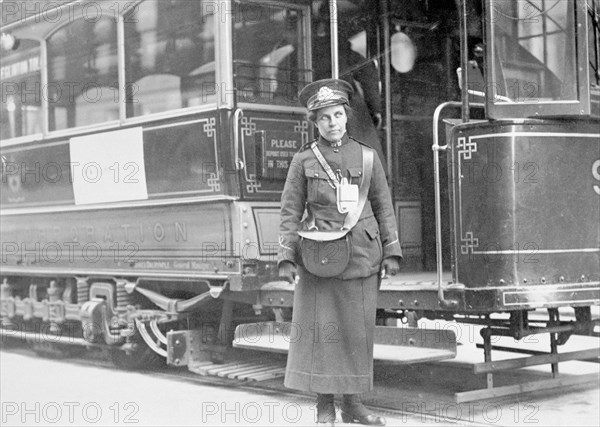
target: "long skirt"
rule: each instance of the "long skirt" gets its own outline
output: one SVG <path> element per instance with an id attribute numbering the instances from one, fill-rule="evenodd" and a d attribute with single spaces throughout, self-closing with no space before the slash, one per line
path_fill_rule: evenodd
<path id="1" fill-rule="evenodd" d="M 373 344 L 378 286 L 378 275 L 352 280 L 329 279 L 316 277 L 300 267 L 300 281 L 295 290 L 290 343 L 284 385 L 289 388 L 319 393 L 356 394 L 367 392 L 373 389 Z"/>

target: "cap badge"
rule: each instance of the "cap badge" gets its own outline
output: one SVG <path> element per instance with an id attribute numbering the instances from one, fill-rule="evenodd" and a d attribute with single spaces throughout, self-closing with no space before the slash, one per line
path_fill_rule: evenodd
<path id="1" fill-rule="evenodd" d="M 325 86 L 320 88 L 317 94 L 317 100 L 320 101 L 324 101 L 330 99 L 334 97 L 334 92 L 328 87 Z"/>

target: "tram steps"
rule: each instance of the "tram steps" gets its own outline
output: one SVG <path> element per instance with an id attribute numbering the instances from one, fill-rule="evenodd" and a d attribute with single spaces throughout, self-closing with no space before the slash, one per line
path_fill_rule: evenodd
<path id="1" fill-rule="evenodd" d="M 416 328 L 378 327 L 375 328 L 374 345 L 374 360 L 385 363 L 402 364 L 421 363 L 451 359 L 456 356 L 456 337 L 453 331 L 447 330 L 436 330 Z M 277 353 L 287 353 L 290 343 L 294 338 L 294 329 L 290 324 L 282 322 L 263 322 L 263 323 L 241 324 L 236 329 L 233 344 L 236 348 Z"/>
<path id="2" fill-rule="evenodd" d="M 285 366 L 284 362 L 267 361 L 263 360 L 239 361 L 229 363 L 219 364 L 211 362 L 205 362 L 195 363 L 188 366 L 190 371 L 203 376 L 215 376 L 243 381 L 262 381 L 274 379 L 283 376 L 285 372 Z"/>

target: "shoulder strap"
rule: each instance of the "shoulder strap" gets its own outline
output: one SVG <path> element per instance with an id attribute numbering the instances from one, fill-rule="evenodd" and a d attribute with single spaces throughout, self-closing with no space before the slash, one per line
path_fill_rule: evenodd
<path id="1" fill-rule="evenodd" d="M 346 216 L 342 229 L 348 232 L 356 225 L 361 215 L 367 200 L 371 181 L 374 157 L 374 150 L 365 146 L 361 146 L 362 152 L 362 163 L 363 177 L 360 186 L 358 203 L 355 209 L 349 212 Z M 307 225 L 309 230 L 316 230 L 315 219 L 311 215 L 308 219 Z M 322 155 L 314 143 L 316 149 L 315 156 L 318 151 L 322 158 Z M 331 169 L 323 157 L 323 160 L 327 166 Z M 312 144 L 310 148 L 314 148 Z"/>
<path id="2" fill-rule="evenodd" d="M 331 167 L 323 156 L 318 147 L 316 141 L 310 145 L 312 150 L 320 164 L 327 174 L 329 178 L 329 182 L 330 186 L 335 189 L 339 185 L 339 181 L 333 171 Z"/>
<path id="3" fill-rule="evenodd" d="M 374 150 L 363 146 L 361 146 L 362 152 L 362 161 L 363 179 L 362 179 L 359 191 L 359 200 L 356 208 L 348 213 L 345 219 L 342 229 L 350 230 L 356 225 L 361 215 L 367 200 L 371 181 L 374 157 Z"/>

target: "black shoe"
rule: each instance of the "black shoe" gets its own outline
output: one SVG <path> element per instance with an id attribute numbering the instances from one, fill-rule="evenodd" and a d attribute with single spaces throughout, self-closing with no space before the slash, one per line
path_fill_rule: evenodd
<path id="1" fill-rule="evenodd" d="M 386 422 L 385 418 L 376 415 L 369 412 L 369 411 L 362 403 L 358 395 L 344 395 L 343 404 L 341 410 L 342 421 L 346 423 L 359 423 L 364 425 L 381 426 L 385 426 Z"/>
<path id="2" fill-rule="evenodd" d="M 336 420 L 336 412 L 334 402 L 334 398 L 333 394 L 317 394 L 317 416 L 316 423 L 327 423 L 333 425 Z"/>
<path id="3" fill-rule="evenodd" d="M 341 415 L 343 423 L 357 423 L 365 425 L 378 426 L 385 426 L 386 422 L 385 418 L 378 416 L 374 414 L 360 415 L 356 415 L 346 411 L 342 407 Z"/>

